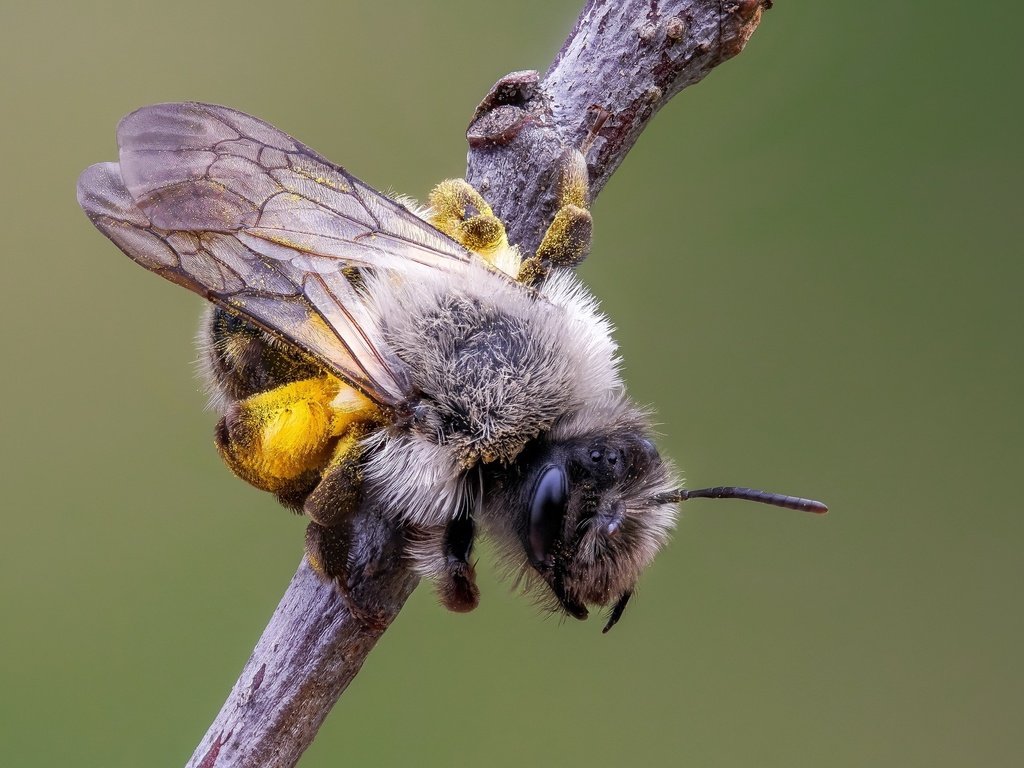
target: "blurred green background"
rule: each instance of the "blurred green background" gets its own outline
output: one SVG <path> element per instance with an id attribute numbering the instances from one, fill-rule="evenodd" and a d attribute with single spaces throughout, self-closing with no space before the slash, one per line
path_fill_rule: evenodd
<path id="1" fill-rule="evenodd" d="M 484 549 L 481 608 L 467 617 L 444 613 L 426 586 L 419 589 L 332 714 L 302 766 L 381 765 L 1018 766 L 1024 754 L 1021 471 L 1022 393 L 1020 5 L 1011 3 L 779 0 L 744 52 L 661 112 L 596 204 L 596 242 L 584 274 L 617 324 L 632 392 L 658 407 L 663 449 L 678 460 L 692 486 L 737 483 L 823 498 L 834 511 L 824 519 L 733 502 L 692 503 L 619 628 L 601 637 L 599 624 L 545 620 L 496 578 Z M 0 764 L 7 766 L 175 766 L 184 763 L 222 702 L 301 557 L 302 524 L 220 465 L 192 362 L 200 300 L 134 266 L 90 225 L 75 204 L 75 178 L 91 162 L 115 158 L 114 125 L 124 113 L 149 102 L 197 99 L 229 104 L 277 124 L 372 184 L 423 196 L 435 181 L 463 173 L 467 119 L 492 82 L 509 70 L 546 67 L 579 10 L 575 2 L 316 3 L 224 2 L 38 4 L 7 0 L 0 11 L 3 268 L 0 468 L 6 493 L 0 537 Z"/>

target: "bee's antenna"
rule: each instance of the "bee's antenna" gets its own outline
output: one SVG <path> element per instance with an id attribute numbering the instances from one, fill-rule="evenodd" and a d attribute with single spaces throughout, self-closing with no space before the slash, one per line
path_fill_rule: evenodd
<path id="1" fill-rule="evenodd" d="M 821 514 L 828 512 L 828 507 L 823 503 L 818 501 L 742 487 L 715 487 L 694 490 L 680 489 L 659 497 L 659 501 L 668 502 L 680 502 L 695 498 L 728 498 L 752 501 L 795 510 Z"/>

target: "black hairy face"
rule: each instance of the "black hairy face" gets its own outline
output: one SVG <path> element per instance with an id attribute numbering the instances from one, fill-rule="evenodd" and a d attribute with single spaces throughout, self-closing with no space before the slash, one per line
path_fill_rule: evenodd
<path id="1" fill-rule="evenodd" d="M 503 501 L 529 565 L 543 579 L 561 609 L 580 620 L 587 617 L 586 604 L 616 605 L 616 621 L 640 574 L 665 541 L 674 516 L 674 508 L 656 499 L 669 482 L 667 471 L 652 441 L 639 431 L 625 430 L 610 434 L 580 438 L 537 446 L 521 459 L 515 480 L 507 484 Z"/>

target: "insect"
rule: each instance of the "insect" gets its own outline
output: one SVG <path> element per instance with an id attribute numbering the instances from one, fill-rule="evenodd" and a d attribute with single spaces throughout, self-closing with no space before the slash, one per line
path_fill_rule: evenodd
<path id="1" fill-rule="evenodd" d="M 510 569 L 551 608 L 583 620 L 590 605 L 611 606 L 605 632 L 619 620 L 640 575 L 669 537 L 680 501 L 695 497 L 740 498 L 811 512 L 826 511 L 819 502 L 740 488 L 681 489 L 675 470 L 654 447 L 648 413 L 625 395 L 611 324 L 573 271 L 590 246 L 586 164 L 580 151 L 568 151 L 559 170 L 559 208 L 536 255 L 524 255 L 508 243 L 503 226 L 480 195 L 462 179 L 443 182 L 430 194 L 430 209 L 416 210 L 377 192 L 291 137 L 252 116 L 214 104 L 178 103 L 145 107 L 125 117 L 118 126 L 119 162 L 93 165 L 80 176 L 77 199 L 95 226 L 138 264 L 210 300 L 201 331 L 202 358 L 219 418 L 214 439 L 224 460 L 237 475 L 309 517 L 305 547 L 309 561 L 320 574 L 345 585 L 349 517 L 360 504 L 375 503 L 403 527 L 410 566 L 433 581 L 442 604 L 454 611 L 471 611 L 479 601 L 471 552 L 479 526 L 492 536 Z"/>

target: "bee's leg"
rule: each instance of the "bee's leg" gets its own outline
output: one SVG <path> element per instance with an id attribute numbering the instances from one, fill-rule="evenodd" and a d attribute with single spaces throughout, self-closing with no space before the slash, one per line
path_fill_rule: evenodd
<path id="1" fill-rule="evenodd" d="M 348 558 L 351 541 L 351 532 L 347 523 L 334 526 L 324 526 L 311 521 L 307 527 L 305 539 L 306 556 L 310 565 L 320 576 L 336 582 L 339 586 L 347 591 L 348 569 Z"/>
<path id="2" fill-rule="evenodd" d="M 334 583 L 343 595 L 353 616 L 368 627 L 382 630 L 386 624 L 359 599 L 359 585 L 352 582 L 352 577 L 359 578 L 359 573 L 352 574 L 350 567 L 350 555 L 353 539 L 353 522 L 362 501 L 361 485 L 362 438 L 373 428 L 363 422 L 353 425 L 337 442 L 332 459 L 325 470 L 321 481 L 305 500 L 303 509 L 311 521 L 307 527 L 305 545 L 307 561 L 318 574 Z"/>
<path id="3" fill-rule="evenodd" d="M 476 608 L 479 602 L 479 589 L 475 582 L 475 568 L 470 559 L 475 535 L 475 524 L 472 517 L 468 514 L 455 517 L 448 525 L 445 531 L 443 545 L 444 566 L 436 581 L 436 591 L 441 602 L 448 610 L 456 612 L 468 612 Z"/>
<path id="4" fill-rule="evenodd" d="M 319 483 L 304 501 L 303 512 L 313 521 L 322 527 L 333 528 L 347 521 L 356 511 L 362 499 L 362 440 L 372 428 L 367 422 L 359 421 L 350 424 L 334 445 L 331 459 L 323 471 Z M 325 572 L 331 570 L 325 561 Z"/>
<path id="5" fill-rule="evenodd" d="M 229 426 L 229 417 L 221 417 L 215 429 L 215 443 L 223 461 L 235 475 L 258 489 L 274 493 L 283 506 L 297 512 L 301 512 L 304 500 L 316 486 L 320 479 L 320 473 L 315 470 L 303 472 L 292 478 L 283 478 L 270 476 L 259 471 L 259 462 L 253 460 L 254 452 L 247 449 L 246 445 L 233 436 Z"/>
<path id="6" fill-rule="evenodd" d="M 477 607 L 479 600 L 479 590 L 475 582 L 475 569 L 471 559 L 476 524 L 470 515 L 464 513 L 455 517 L 446 525 L 427 528 L 414 528 L 407 531 L 406 553 L 416 573 L 432 581 L 439 600 L 449 611 L 467 613 Z"/>
<path id="7" fill-rule="evenodd" d="M 216 428 L 216 443 L 223 459 L 236 474 L 257 488 L 275 493 L 285 506 L 300 508 L 305 498 L 320 480 L 325 467 L 345 463 L 337 458 L 354 445 L 353 429 L 378 417 L 375 405 L 333 376 L 323 376 L 291 382 L 232 403 Z"/>
<path id="8" fill-rule="evenodd" d="M 342 594 L 352 615 L 369 628 L 382 631 L 387 624 L 358 599 L 358 586 L 352 583 L 353 575 L 350 568 L 350 554 L 353 541 L 353 522 L 362 500 L 362 476 L 361 472 L 362 438 L 373 428 L 365 423 L 356 423 L 351 426 L 335 445 L 333 455 L 318 484 L 305 500 L 302 509 L 311 520 L 306 530 L 305 547 L 307 562 L 322 577 L 333 582 Z"/>
<path id="9" fill-rule="evenodd" d="M 288 345 L 281 344 L 241 317 L 218 308 L 205 314 L 201 334 L 204 368 L 214 392 L 214 404 L 224 415 L 215 429 L 216 443 L 223 459 L 236 474 L 259 489 L 273 492 L 284 506 L 311 517 L 306 534 L 306 557 L 315 571 L 335 583 L 345 596 L 352 614 L 368 627 L 383 629 L 383 624 L 368 611 L 361 609 L 349 595 L 348 560 L 351 538 L 351 516 L 361 501 L 360 441 L 379 421 L 381 414 L 374 404 L 336 378 L 325 373 L 314 361 Z"/>
<path id="10" fill-rule="evenodd" d="M 360 605 L 353 597 L 349 582 L 348 560 L 352 539 L 349 520 L 335 526 L 324 526 L 312 521 L 307 527 L 305 541 L 306 558 L 312 568 L 321 576 L 332 582 L 341 593 L 352 616 L 369 629 L 380 632 L 386 628 L 386 621 Z"/>
<path id="11" fill-rule="evenodd" d="M 439 183 L 429 194 L 428 201 L 431 209 L 430 220 L 434 226 L 466 247 L 486 257 L 501 248 L 509 246 L 504 226 L 481 195 L 465 179 L 449 179 Z"/>
<path id="12" fill-rule="evenodd" d="M 588 209 L 589 197 L 588 169 L 583 154 L 577 149 L 567 149 L 560 158 L 558 197 L 559 207 L 540 244 L 535 255 L 524 260 L 520 271 L 519 280 L 529 283 L 537 282 L 545 276 L 551 268 L 576 267 L 585 259 L 589 252 L 592 233 L 592 218 Z"/>
<path id="13" fill-rule="evenodd" d="M 522 260 L 518 249 L 509 244 L 504 225 L 494 214 L 489 205 L 477 191 L 463 179 L 451 179 L 440 182 L 431 192 L 428 199 L 430 208 L 427 218 L 431 224 L 470 250 L 474 251 L 494 267 L 516 277 Z"/>

